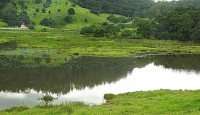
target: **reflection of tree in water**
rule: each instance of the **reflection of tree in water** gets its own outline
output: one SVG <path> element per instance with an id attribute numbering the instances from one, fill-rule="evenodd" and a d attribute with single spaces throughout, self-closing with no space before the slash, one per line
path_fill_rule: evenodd
<path id="1" fill-rule="evenodd" d="M 37 91 L 49 92 L 56 93 L 67 93 L 71 90 L 75 88 L 80 90 L 86 87 L 92 88 L 93 87 L 101 84 L 115 82 L 120 79 L 127 76 L 127 74 L 131 72 L 134 67 L 143 67 L 150 63 L 154 62 L 156 66 L 157 65 L 161 65 L 167 68 L 171 68 L 177 70 L 183 70 L 200 72 L 200 55 L 158 55 L 156 56 L 148 56 L 144 58 L 133 58 L 125 57 L 121 58 L 117 57 L 113 58 L 101 57 L 82 57 L 71 61 L 61 66 L 56 68 L 30 69 L 18 71 L 10 71 L 8 72 L 4 71 L 0 71 L 0 89 L 3 91 L 11 91 L 16 92 L 21 91 L 25 91 L 28 89 L 33 89 Z M 0 59 L 0 62 L 4 62 L 5 60 Z M 21 64 L 16 63 L 17 66 Z M 10 65 L 11 68 L 14 65 Z M 6 64 L 8 63 L 3 63 Z"/>
<path id="2" fill-rule="evenodd" d="M 193 71 L 194 71 L 198 73 L 199 73 L 200 69 L 200 55 L 161 55 L 157 56 L 151 56 L 152 60 L 154 60 L 155 65 L 161 65 L 165 67 L 166 68 L 171 68 L 177 70 Z"/>
<path id="3" fill-rule="evenodd" d="M 2 72 L 1 71 L 0 78 L 0 89 L 3 91 L 12 91 L 16 92 L 21 91 L 19 90 L 24 91 L 29 88 L 38 91 L 48 91 L 54 93 L 66 93 L 75 88 L 78 89 L 82 89 L 86 87 L 92 88 L 93 87 L 97 85 L 99 85 L 103 83 L 109 83 L 114 82 L 124 77 L 126 77 L 127 73 L 131 72 L 134 67 L 138 66 L 139 63 L 135 63 L 137 59 L 133 58 L 129 58 L 127 57 L 123 58 L 115 57 L 117 58 L 112 58 L 100 57 L 102 58 L 94 57 L 81 57 L 65 64 L 58 68 L 35 69 L 30 69 L 22 71 Z M 146 65 L 147 63 L 146 61 L 140 60 L 140 62 L 143 62 L 142 65 Z"/>

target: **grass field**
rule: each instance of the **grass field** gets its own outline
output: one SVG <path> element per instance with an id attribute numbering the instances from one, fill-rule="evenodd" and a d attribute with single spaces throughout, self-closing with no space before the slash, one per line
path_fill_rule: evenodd
<path id="1" fill-rule="evenodd" d="M 110 14 L 102 14 L 97 16 L 97 15 L 90 13 L 90 11 L 88 9 L 82 8 L 77 5 L 74 7 L 72 7 L 72 3 L 67 0 L 52 1 L 51 6 L 47 8 L 46 9 L 46 13 L 42 13 L 41 11 L 43 7 L 43 3 L 39 4 L 35 4 L 33 0 L 29 1 L 31 2 L 26 2 L 28 9 L 26 9 L 27 12 L 30 17 L 30 19 L 37 23 L 36 24 L 35 28 L 38 29 L 44 28 L 44 26 L 39 25 L 40 21 L 44 18 L 50 18 L 56 21 L 57 24 L 62 23 L 64 19 L 64 17 L 68 15 L 68 9 L 70 8 L 74 8 L 75 12 L 76 12 L 75 15 L 72 15 L 73 19 L 73 23 L 67 24 L 64 27 L 62 24 L 61 28 L 63 28 L 73 30 L 78 30 L 82 27 L 86 25 L 90 25 L 96 23 L 96 24 L 104 22 L 110 22 L 107 20 L 107 16 Z M 35 12 L 36 8 L 40 9 L 40 12 L 38 13 Z M 20 9 L 18 10 L 19 14 L 21 12 L 20 8 L 17 9 Z M 86 18 L 88 22 L 83 21 L 85 20 Z M 59 9 L 62 11 L 58 12 L 58 10 Z M 47 12 L 51 11 L 51 13 L 50 14 Z M 34 16 L 34 14 L 35 13 L 38 15 Z M 68 2 L 67 6 L 66 3 L 66 2 Z M 19 5 L 18 7 L 20 7 Z"/>
<path id="2" fill-rule="evenodd" d="M 47 32 L 33 31 L 32 30 L 26 31 L 0 31 L 0 44 L 11 41 L 17 41 L 17 49 L 8 50 L 8 49 L 0 51 L 1 55 L 20 57 L 27 57 L 27 59 L 32 58 L 42 58 L 48 55 L 48 58 L 54 59 L 58 62 L 51 61 L 53 62 L 48 64 L 44 63 L 41 65 L 51 65 L 51 66 L 59 64 L 66 63 L 66 61 L 70 60 L 70 57 L 83 56 L 130 56 L 138 54 L 142 54 L 146 53 L 153 54 L 200 54 L 200 48 L 199 44 L 192 42 L 187 42 L 160 40 L 136 39 L 118 39 L 98 38 L 87 36 L 83 36 L 79 34 L 79 31 L 66 30 L 56 29 L 51 29 Z M 32 63 L 32 60 L 22 60 L 22 62 L 28 62 Z"/>
<path id="3" fill-rule="evenodd" d="M 25 106 L 24 106 L 13 108 L 8 109 L 0 112 L 0 114 L 7 114 L 5 115 L 14 114 L 20 115 L 41 114 L 39 115 L 59 114 L 68 115 L 66 114 L 79 115 L 120 115 L 141 114 L 196 114 L 194 115 L 200 114 L 200 99 L 199 94 L 200 96 L 200 91 L 182 91 L 161 90 L 157 91 L 139 92 L 120 94 L 115 96 L 105 104 L 97 106 L 88 106 L 81 103 L 77 103 L 65 104 L 57 106 L 48 106 L 50 107 L 38 106 L 33 108 L 29 108 Z"/>

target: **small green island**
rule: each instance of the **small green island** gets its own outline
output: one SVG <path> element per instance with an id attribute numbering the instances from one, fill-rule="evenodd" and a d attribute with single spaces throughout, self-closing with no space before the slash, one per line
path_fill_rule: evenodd
<path id="1" fill-rule="evenodd" d="M 198 64 L 198 59 L 200 52 L 200 1 L 196 0 L 165 1 L 143 0 L 47 0 L 0 0 L 0 88 L 3 94 L 26 92 L 29 88 L 34 89 L 37 93 L 41 91 L 46 92 L 60 93 L 64 86 L 69 84 L 70 88 L 65 92 L 70 92 L 75 88 L 79 90 L 87 87 L 91 88 L 101 84 L 114 83 L 128 74 L 135 68 L 141 68 L 151 63 L 179 71 L 183 70 L 193 72 L 199 76 L 200 68 Z M 46 99 L 45 103 L 31 107 L 25 104 L 13 107 L 4 108 L 0 108 L 0 114 L 5 115 L 14 114 L 12 115 L 49 114 L 58 115 L 62 114 L 83 115 L 107 115 L 157 114 L 200 114 L 200 89 L 197 85 L 196 90 L 176 90 L 166 89 L 128 92 L 117 94 L 113 94 L 109 93 L 104 95 L 104 103 L 91 105 L 83 102 L 63 102 L 56 104 L 50 103 L 55 99 L 50 95 L 45 96 L 41 99 Z M 171 58 L 166 57 L 162 58 L 132 59 L 134 57 L 146 56 L 147 55 L 188 55 L 183 58 Z M 52 81 L 48 81 L 44 77 L 40 83 L 33 76 L 26 78 L 30 74 L 39 72 L 38 76 L 41 77 L 47 75 L 42 71 L 40 73 L 40 69 L 51 68 L 50 70 L 45 70 Z M 70 72 L 76 73 L 77 78 L 64 79 L 65 74 L 73 76 Z M 54 80 L 51 75 L 57 73 L 63 77 L 58 77 L 54 84 Z M 15 71 L 17 76 L 25 75 L 19 78 L 19 82 L 14 82 Z M 18 75 L 16 71 L 28 71 L 27 73 Z M 89 59 L 80 57 L 96 57 L 93 62 Z M 81 78 L 81 74 L 89 74 L 87 78 Z M 124 61 L 124 57 L 132 58 L 128 61 Z M 62 80 L 69 80 L 68 84 L 63 83 Z M 26 84 L 22 79 L 31 80 Z M 58 70 L 64 67 L 70 70 Z M 103 70 L 106 73 L 98 76 Z M 1 92 L 0 95 L 0 105 L 5 103 L 1 102 Z M 74 72 L 75 67 L 80 74 Z M 84 72 L 89 69 L 93 72 Z M 195 61 L 190 63 L 187 59 Z M 194 59 L 191 55 L 196 55 Z M 92 75 L 97 75 L 94 79 Z M 112 77 L 107 79 L 107 75 Z M 75 61 L 79 59 L 80 63 Z M 57 72 L 54 73 L 55 67 Z M 86 80 L 92 79 L 90 82 Z M 93 66 L 94 62 L 97 65 Z"/>

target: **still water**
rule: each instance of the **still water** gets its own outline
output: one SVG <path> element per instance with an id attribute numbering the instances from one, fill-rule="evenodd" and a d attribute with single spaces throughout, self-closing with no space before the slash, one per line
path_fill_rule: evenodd
<path id="1" fill-rule="evenodd" d="M 60 67 L 54 68 L 32 69 L 19 70 L 5 71 L 0 71 L 0 109 L 4 109 L 9 107 L 23 105 L 23 104 L 32 107 L 41 103 L 40 97 L 41 98 L 47 94 L 49 94 L 58 99 L 54 100 L 54 104 L 58 104 L 62 103 L 78 101 L 84 102 L 88 104 L 101 104 L 104 102 L 103 95 L 107 93 L 111 93 L 115 94 L 138 91 L 144 91 L 164 89 L 179 90 L 179 89 L 186 90 L 196 90 L 200 89 L 200 55 L 156 55 L 154 56 L 123 57 L 110 58 L 102 57 L 82 57 L 71 61 L 65 64 Z"/>

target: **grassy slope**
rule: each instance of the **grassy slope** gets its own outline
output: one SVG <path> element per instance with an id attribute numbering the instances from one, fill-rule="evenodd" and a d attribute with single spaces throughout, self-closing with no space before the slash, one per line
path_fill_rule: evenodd
<path id="1" fill-rule="evenodd" d="M 141 114 L 200 114 L 199 107 L 200 109 L 200 91 L 178 91 L 162 90 L 158 90 L 160 91 L 138 92 L 122 94 L 116 96 L 112 99 L 108 101 L 108 103 L 103 105 L 97 106 L 86 106 L 82 104 L 75 104 L 77 105 L 68 104 L 59 106 L 43 108 L 41 107 L 37 107 L 30 109 L 22 111 L 24 109 L 22 108 L 11 109 L 9 110 L 13 112 L 0 112 L 0 114 L 17 114 L 21 115 L 40 114 L 64 114 L 85 115 L 101 115 L 105 114 L 114 115 L 120 115 Z"/>
<path id="2" fill-rule="evenodd" d="M 67 0 L 54 0 L 51 5 L 51 7 L 46 8 L 46 13 L 41 13 L 42 6 L 42 2 L 41 4 L 36 4 L 32 2 L 28 3 L 26 3 L 28 7 L 27 11 L 32 21 L 33 20 L 37 24 L 36 28 L 40 28 L 43 26 L 39 26 L 40 21 L 44 18 L 50 18 L 50 17 L 58 22 L 61 22 L 68 13 L 67 12 L 68 9 L 71 8 L 71 3 Z M 105 18 L 109 15 L 107 14 L 105 14 L 98 16 L 94 14 L 90 13 L 90 11 L 88 9 L 82 8 L 77 5 L 76 7 L 72 7 L 74 8 L 76 13 L 73 17 L 74 22 L 71 24 L 67 24 L 65 27 L 68 29 L 74 30 L 75 29 L 80 29 L 82 26 L 91 24 L 96 23 L 101 23 L 107 21 L 109 21 Z M 32 14 L 36 13 L 35 10 L 37 8 L 41 9 L 40 10 L 40 11 L 34 18 L 34 15 Z M 88 22 L 86 23 L 85 24 L 84 19 L 88 19 Z M 61 9 L 61 12 L 57 12 L 58 9 Z M 64 4 L 67 2 L 65 1 L 68 1 L 68 5 Z M 51 11 L 51 14 L 48 14 L 48 11 Z M 20 10 L 19 11 L 20 13 Z"/>

